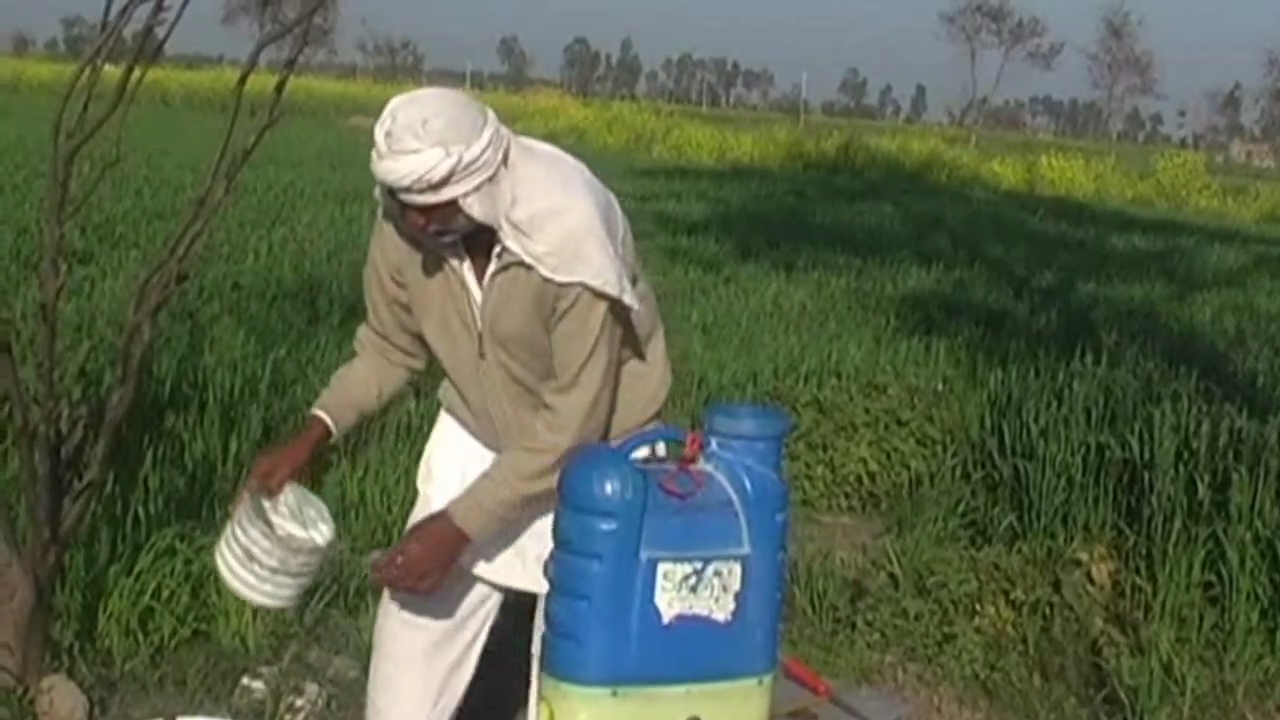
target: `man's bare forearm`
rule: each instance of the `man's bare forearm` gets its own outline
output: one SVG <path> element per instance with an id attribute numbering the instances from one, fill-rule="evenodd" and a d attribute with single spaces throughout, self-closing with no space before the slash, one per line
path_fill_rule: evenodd
<path id="1" fill-rule="evenodd" d="M 300 438 L 310 446 L 313 451 L 321 449 L 327 445 L 333 437 L 333 433 L 329 423 L 326 419 L 317 413 L 308 414 L 308 422 L 300 434 Z"/>

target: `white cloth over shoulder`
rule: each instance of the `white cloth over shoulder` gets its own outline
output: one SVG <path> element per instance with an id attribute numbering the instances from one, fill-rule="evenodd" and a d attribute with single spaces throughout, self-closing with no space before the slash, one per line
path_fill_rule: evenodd
<path id="1" fill-rule="evenodd" d="M 374 126 L 370 169 L 377 183 L 406 204 L 424 206 L 456 201 L 468 216 L 495 229 L 504 248 L 520 257 L 544 277 L 558 283 L 584 285 L 637 311 L 640 307 L 634 290 L 635 258 L 631 228 L 615 195 L 579 160 L 551 144 L 512 133 L 489 108 L 463 91 L 441 87 L 425 87 L 398 95 L 389 101 Z"/>
<path id="2" fill-rule="evenodd" d="M 495 453 L 480 442 L 448 412 L 441 409 L 421 454 L 416 476 L 417 500 L 406 527 L 431 514 L 442 511 L 480 477 L 494 461 Z M 501 587 L 537 594 L 546 594 L 548 585 L 544 569 L 552 548 L 553 513 L 547 512 L 529 523 L 514 525 L 469 547 L 458 563 L 477 577 Z M 667 457 L 667 447 L 660 445 L 635 449 L 631 456 L 634 461 L 653 457 Z"/>

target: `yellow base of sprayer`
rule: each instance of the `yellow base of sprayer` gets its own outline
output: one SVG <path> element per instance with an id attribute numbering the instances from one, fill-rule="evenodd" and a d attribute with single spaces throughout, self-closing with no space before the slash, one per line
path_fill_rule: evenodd
<path id="1" fill-rule="evenodd" d="M 695 717 L 701 720 L 768 720 L 771 710 L 773 675 L 744 680 L 692 685 L 609 688 L 586 687 L 563 683 L 545 675 L 540 680 L 540 708 L 537 720 L 668 720 Z"/>

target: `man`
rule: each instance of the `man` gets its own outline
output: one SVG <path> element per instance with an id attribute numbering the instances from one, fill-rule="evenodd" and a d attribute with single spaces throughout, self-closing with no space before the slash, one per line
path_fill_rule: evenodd
<path id="1" fill-rule="evenodd" d="M 354 357 L 337 371 L 316 402 L 307 428 L 283 445 L 260 455 L 251 471 L 252 488 L 271 495 L 302 473 L 316 451 L 389 402 L 432 357 L 444 368 L 440 412 L 423 451 L 417 477 L 418 497 L 401 540 L 374 562 L 373 577 L 385 588 L 375 626 L 366 711 L 367 720 L 449 720 L 463 697 L 506 589 L 546 594 L 544 565 L 551 546 L 550 526 L 557 475 L 568 451 L 582 443 L 621 437 L 657 420 L 670 388 L 670 368 L 657 301 L 636 260 L 629 224 L 615 197 L 581 162 L 553 145 L 511 133 L 491 110 L 459 90 L 430 87 L 405 93 L 390 100 L 375 125 L 371 166 L 380 202 L 363 275 L 367 316 L 355 333 Z"/>

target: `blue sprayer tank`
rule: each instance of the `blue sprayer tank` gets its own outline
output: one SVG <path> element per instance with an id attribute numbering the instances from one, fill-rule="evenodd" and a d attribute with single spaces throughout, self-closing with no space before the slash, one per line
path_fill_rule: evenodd
<path id="1" fill-rule="evenodd" d="M 784 443 L 793 425 L 787 413 L 769 406 L 715 405 L 706 411 L 701 434 L 666 426 L 648 430 L 613 444 L 594 444 L 578 450 L 562 470 L 553 535 L 539 686 L 541 720 L 767 720 L 779 655 L 781 619 L 786 584 L 789 489 L 782 473 Z M 680 458 L 637 460 L 639 454 L 664 455 L 658 451 L 675 443 L 686 447 Z"/>

